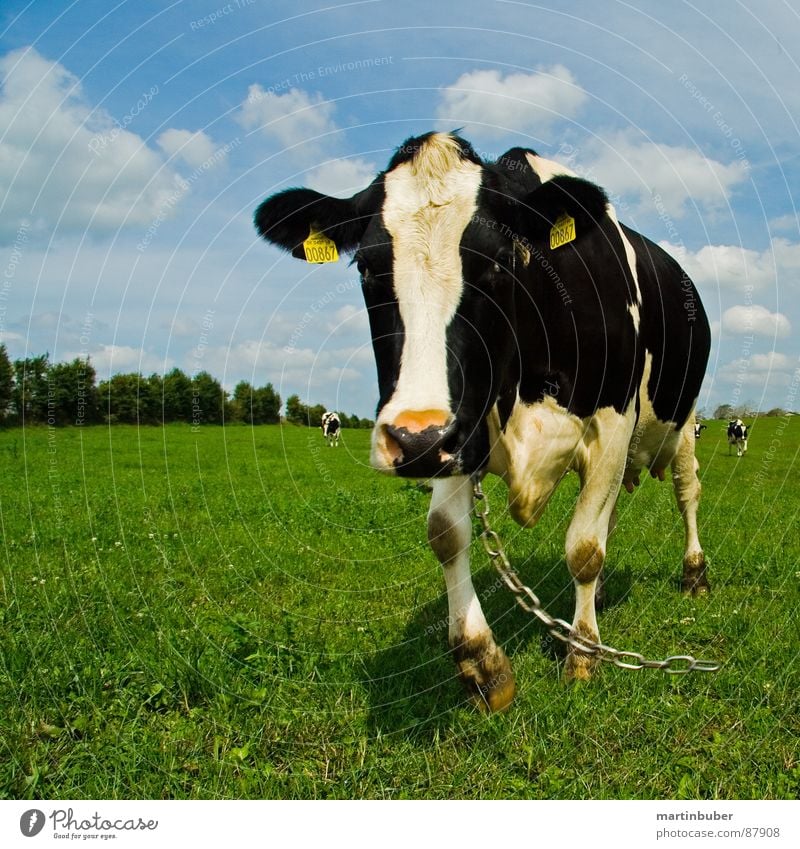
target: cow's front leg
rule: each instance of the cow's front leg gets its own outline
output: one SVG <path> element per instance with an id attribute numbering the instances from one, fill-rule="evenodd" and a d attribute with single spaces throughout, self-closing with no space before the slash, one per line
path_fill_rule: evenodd
<path id="1" fill-rule="evenodd" d="M 596 597 L 604 563 L 608 536 L 616 521 L 615 510 L 624 470 L 627 445 L 633 425 L 633 411 L 631 407 L 624 417 L 607 409 L 596 414 L 590 432 L 592 436 L 583 464 L 578 470 L 581 480 L 581 489 L 567 533 L 565 551 L 567 565 L 573 578 L 575 590 L 575 612 L 572 625 L 573 632 L 587 641 L 600 642 L 596 614 Z M 590 678 L 598 663 L 596 657 L 569 645 L 565 668 L 565 677 L 569 680 L 585 680 Z"/>
<path id="2" fill-rule="evenodd" d="M 432 498 L 428 518 L 428 536 L 430 544 L 443 568 L 448 598 L 449 643 L 458 669 L 459 676 L 476 704 L 483 710 L 500 711 L 508 707 L 514 697 L 515 685 L 510 664 L 502 648 L 497 645 L 487 623 L 472 583 L 469 565 L 469 550 L 472 534 L 472 484 L 470 478 L 458 476 L 434 481 Z"/>

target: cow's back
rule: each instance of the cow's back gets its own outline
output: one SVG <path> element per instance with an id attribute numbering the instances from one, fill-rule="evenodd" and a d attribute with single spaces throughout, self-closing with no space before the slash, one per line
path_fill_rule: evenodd
<path id="1" fill-rule="evenodd" d="M 623 225 L 623 230 L 634 248 L 637 258 L 637 276 L 642 298 L 640 325 L 640 341 L 646 352 L 646 384 L 642 388 L 641 398 L 649 400 L 658 421 L 672 423 L 677 430 L 683 427 L 695 405 L 706 369 L 710 348 L 710 329 L 706 315 L 694 284 L 674 259 L 655 243 Z"/>

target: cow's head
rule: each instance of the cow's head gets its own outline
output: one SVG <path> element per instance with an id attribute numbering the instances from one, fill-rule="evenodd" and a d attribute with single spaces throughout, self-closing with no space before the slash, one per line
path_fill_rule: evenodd
<path id="1" fill-rule="evenodd" d="M 369 187 L 348 199 L 338 199 L 307 189 L 290 189 L 265 200 L 255 213 L 255 224 L 262 237 L 303 259 L 302 244 L 313 230 L 325 234 L 341 252 L 354 252 L 367 308 L 378 374 L 379 396 L 371 459 L 375 468 L 414 478 L 474 473 L 487 464 L 490 444 L 485 418 L 501 395 L 515 395 L 518 370 L 516 337 L 518 300 L 528 298 L 526 287 L 542 266 L 540 248 L 546 247 L 553 224 L 564 212 L 576 219 L 579 230 L 592 226 L 605 213 L 606 197 L 598 187 L 573 177 L 557 177 L 543 183 L 530 167 L 527 151 L 512 149 L 494 163 L 484 163 L 465 140 L 453 135 L 435 133 L 407 140 Z"/>

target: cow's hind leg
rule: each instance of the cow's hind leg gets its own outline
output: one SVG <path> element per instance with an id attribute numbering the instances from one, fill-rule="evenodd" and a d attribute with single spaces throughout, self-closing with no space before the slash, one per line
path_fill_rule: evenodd
<path id="1" fill-rule="evenodd" d="M 697 514 L 701 490 L 701 485 L 697 474 L 699 466 L 695 456 L 695 445 L 687 426 L 684 426 L 680 439 L 678 450 L 671 464 L 674 490 L 677 503 L 683 519 L 685 528 L 685 548 L 683 562 L 682 589 L 685 594 L 696 595 L 708 593 L 710 589 L 706 574 L 706 566 L 704 554 L 698 538 L 697 523 Z"/>
<path id="2" fill-rule="evenodd" d="M 433 491 L 428 520 L 428 536 L 431 547 L 442 565 L 447 589 L 449 614 L 448 619 L 449 642 L 458 670 L 459 676 L 476 704 L 484 710 L 497 711 L 505 709 L 512 701 L 515 691 L 514 679 L 510 664 L 502 648 L 497 645 L 487 623 L 472 583 L 469 565 L 469 550 L 472 534 L 472 484 L 468 477 L 453 477 L 433 482 Z"/>

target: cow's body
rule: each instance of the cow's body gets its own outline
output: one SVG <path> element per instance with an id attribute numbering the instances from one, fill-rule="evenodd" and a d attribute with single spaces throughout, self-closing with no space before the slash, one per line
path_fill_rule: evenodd
<path id="1" fill-rule="evenodd" d="M 512 149 L 495 163 L 482 162 L 463 139 L 432 133 L 405 143 L 372 186 L 345 202 L 304 190 L 290 190 L 265 202 L 255 216 L 261 235 L 292 250 L 311 228 L 327 232 L 341 249 L 356 249 L 376 354 L 380 398 L 372 445 L 372 464 L 383 471 L 434 480 L 428 523 L 429 542 L 444 568 L 450 611 L 450 640 L 462 679 L 489 708 L 501 709 L 510 702 L 515 689 L 508 659 L 495 642 L 473 588 L 469 569 L 472 481 L 488 472 L 502 476 L 508 485 L 510 511 L 521 525 L 534 526 L 561 478 L 572 469 L 580 476 L 581 488 L 566 538 L 565 557 L 576 587 L 575 631 L 598 640 L 595 596 L 621 485 L 632 492 L 643 468 L 662 479 L 668 466 L 686 528 L 683 587 L 694 594 L 708 590 L 696 519 L 700 491 L 694 449 L 693 412 L 709 353 L 709 327 L 695 288 L 673 259 L 649 240 L 621 225 L 602 191 L 531 151 Z M 565 670 L 570 678 L 589 677 L 593 660 L 571 649 Z M 574 219 L 574 239 L 561 219 L 562 213 Z"/>
<path id="2" fill-rule="evenodd" d="M 323 435 L 329 447 L 336 447 L 338 444 L 341 426 L 340 417 L 334 412 L 328 411 L 323 414 L 321 421 L 321 427 Z"/>
<path id="3" fill-rule="evenodd" d="M 708 427 L 705 424 L 695 423 L 694 428 L 694 433 L 695 439 L 699 439 L 701 437 L 702 431 Z"/>
<path id="4" fill-rule="evenodd" d="M 729 446 L 729 455 L 732 447 L 736 447 L 738 457 L 742 457 L 747 451 L 748 427 L 742 420 L 738 418 L 729 422 L 726 433 Z"/>

